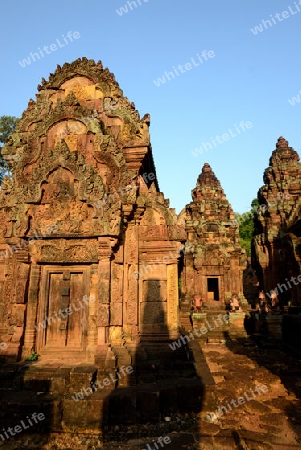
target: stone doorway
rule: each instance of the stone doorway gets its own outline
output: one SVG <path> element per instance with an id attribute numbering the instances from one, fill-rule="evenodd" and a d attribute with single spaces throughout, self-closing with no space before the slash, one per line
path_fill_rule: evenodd
<path id="1" fill-rule="evenodd" d="M 88 308 L 89 284 L 89 268 L 80 266 L 69 267 L 67 266 L 43 266 L 41 273 L 41 286 L 39 300 L 36 329 L 37 331 L 37 350 L 41 356 L 64 357 L 71 358 L 81 356 L 85 353 L 87 343 L 86 340 L 88 329 L 88 316 L 89 312 Z"/>
<path id="2" fill-rule="evenodd" d="M 143 301 L 140 306 L 140 328 L 141 334 L 149 338 L 165 335 L 168 337 L 167 318 L 167 281 L 165 280 L 153 279 L 143 280 Z"/>
<path id="3" fill-rule="evenodd" d="M 207 280 L 207 295 L 208 301 L 218 301 L 220 300 L 219 291 L 219 279 L 216 277 L 208 277 Z"/>

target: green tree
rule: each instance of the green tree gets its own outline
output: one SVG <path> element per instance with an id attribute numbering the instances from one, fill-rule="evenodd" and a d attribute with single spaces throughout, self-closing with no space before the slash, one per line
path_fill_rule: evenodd
<path id="1" fill-rule="evenodd" d="M 237 213 L 235 215 L 236 220 L 239 225 L 239 230 L 240 240 L 241 246 L 247 251 L 247 256 L 251 256 L 251 241 L 253 236 L 254 228 L 254 223 L 253 219 L 254 213 L 259 207 L 259 203 L 257 199 L 253 199 L 251 203 L 251 210 L 247 212 L 241 214 Z"/>
<path id="2" fill-rule="evenodd" d="M 5 116 L 5 115 L 0 117 L 0 151 L 5 143 L 9 137 L 13 132 L 17 124 L 20 119 L 17 118 L 12 116 Z M 8 172 L 8 167 L 1 153 L 0 155 L 0 183 L 1 183 L 4 177 Z"/>

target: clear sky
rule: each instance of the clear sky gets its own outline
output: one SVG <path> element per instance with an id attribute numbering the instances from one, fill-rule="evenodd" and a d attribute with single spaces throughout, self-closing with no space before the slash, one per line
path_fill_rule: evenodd
<path id="1" fill-rule="evenodd" d="M 142 118 L 145 113 L 151 113 L 151 139 L 160 188 L 178 213 L 191 199 L 191 192 L 204 163 L 208 162 L 221 182 L 227 196 L 235 211 L 242 212 L 247 211 L 262 182 L 262 176 L 279 135 L 283 135 L 296 150 L 301 154 L 301 136 L 300 129 L 301 107 L 300 47 L 301 39 L 301 0 L 184 0 L 135 0 L 137 6 L 124 0 L 53 0 L 49 3 L 33 0 L 12 0 L 1 2 L 0 44 L 2 64 L 0 90 L 0 115 L 12 115 L 20 117 L 30 98 L 35 98 L 37 85 L 60 65 L 83 56 L 99 60 L 114 73 L 125 95 L 134 102 Z M 49 54 L 42 50 L 44 56 L 34 62 L 30 54 L 45 46 Z M 80 36 L 71 42 L 66 36 L 69 31 L 78 32 Z M 51 52 L 50 47 L 58 39 L 61 45 Z M 165 71 L 174 73 L 167 80 Z M 294 97 L 298 98 L 294 105 L 289 102 Z M 29 57 L 30 65 L 21 61 Z M 203 153 L 193 154 L 198 147 Z M 212 144 L 207 146 L 206 152 L 202 142 Z M 158 81 L 165 75 L 165 84 Z M 254 29 L 261 24 L 262 31 Z"/>

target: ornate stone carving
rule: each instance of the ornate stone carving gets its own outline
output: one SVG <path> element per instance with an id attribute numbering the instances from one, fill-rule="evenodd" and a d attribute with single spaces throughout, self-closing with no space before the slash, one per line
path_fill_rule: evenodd
<path id="1" fill-rule="evenodd" d="M 301 257 L 300 246 L 301 242 L 300 191 L 301 165 L 298 154 L 283 137 L 279 137 L 269 162 L 269 167 L 265 169 L 263 179 L 265 184 L 258 190 L 258 199 L 260 206 L 255 214 L 255 236 L 252 243 L 252 265 L 256 270 L 261 290 L 268 291 L 277 288 L 278 283 L 282 284 L 286 280 L 299 275 L 301 270 Z M 289 301 L 296 304 L 300 302 L 301 291 L 299 286 L 292 282 L 292 288 L 286 290 L 282 288 L 278 293 L 280 300 L 283 304 Z"/>
<path id="2" fill-rule="evenodd" d="M 185 277 L 183 290 L 191 300 L 195 294 L 199 294 L 204 302 L 211 300 L 212 292 L 216 300 L 224 302 L 224 291 L 235 291 L 238 284 L 240 294 L 242 294 L 242 273 L 246 264 L 245 252 L 239 244 L 238 224 L 233 223 L 234 213 L 217 178 L 209 165 L 205 163 L 197 180 L 196 186 L 192 191 L 192 201 L 180 215 L 180 220 L 184 220 L 187 236 L 186 248 L 188 244 L 192 249 L 193 259 L 186 251 L 185 256 Z M 227 277 L 225 267 L 235 261 L 236 268 L 231 269 L 231 276 Z"/>
<path id="3" fill-rule="evenodd" d="M 53 240 L 44 242 L 38 241 L 32 241 L 30 248 L 30 253 L 36 261 L 47 263 L 47 262 L 66 263 L 83 262 L 92 263 L 98 261 L 97 241 L 93 240 L 70 240 L 60 239 L 58 240 Z"/>
<path id="4" fill-rule="evenodd" d="M 178 250 L 193 227 L 195 234 L 191 239 L 194 243 L 204 234 L 207 244 L 212 244 L 217 223 L 216 219 L 211 221 L 208 230 L 202 216 L 207 211 L 194 209 L 192 217 L 187 211 L 187 228 L 183 217 L 179 223 L 174 209 L 169 209 L 169 203 L 159 189 L 149 136 L 150 115 L 146 114 L 141 120 L 134 105 L 123 94 L 113 75 L 99 63 L 83 58 L 57 68 L 47 81 L 42 79 L 35 102 L 31 99 L 15 130 L 3 149 L 3 154 L 12 171 L 12 179 L 6 178 L 0 192 L 0 245 L 11 250 L 3 257 L 3 317 L 1 324 L 7 339 L 12 335 L 17 347 L 22 340 L 23 323 L 25 319 L 25 343 L 22 355 L 27 356 L 35 344 L 42 350 L 41 358 L 47 358 L 45 335 L 51 336 L 52 348 L 59 350 L 55 353 L 73 358 L 68 348 L 79 349 L 81 361 L 106 365 L 114 353 L 108 348 L 127 334 L 127 339 L 137 340 L 140 334 L 170 337 L 168 327 L 173 331 L 177 328 L 178 288 L 178 260 L 182 265 L 182 255 Z M 73 319 L 64 318 L 41 331 L 34 327 L 40 320 L 44 320 L 49 298 L 53 300 L 51 304 L 51 314 L 56 314 L 74 299 L 76 306 L 87 291 L 96 297 L 94 305 L 81 307 L 73 313 Z M 220 200 L 222 218 L 226 217 L 231 208 L 221 195 Z M 212 252 L 218 264 L 225 254 Z M 66 350 L 65 337 L 66 333 L 71 338 Z M 218 233 L 227 233 L 222 226 L 218 226 Z M 210 189 L 210 201 L 215 197 Z M 145 271 L 144 275 L 138 273 L 141 268 Z M 209 260 L 213 267 L 216 262 Z M 216 184 L 216 192 L 221 193 Z"/>
<path id="5" fill-rule="evenodd" d="M 107 305 L 102 304 L 98 306 L 97 317 L 97 325 L 101 327 L 108 326 L 109 324 L 109 309 L 108 305 Z"/>

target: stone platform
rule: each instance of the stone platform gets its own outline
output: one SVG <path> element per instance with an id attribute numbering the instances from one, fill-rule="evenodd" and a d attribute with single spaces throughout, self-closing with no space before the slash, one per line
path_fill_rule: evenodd
<path id="1" fill-rule="evenodd" d="M 2 447 L 8 450 L 23 449 L 56 450 L 80 449 L 84 450 L 103 449 L 141 450 L 161 436 L 170 438 L 169 450 L 209 450 L 213 449 L 274 450 L 299 448 L 301 431 L 301 384 L 301 363 L 294 358 L 283 352 L 277 344 L 265 348 L 251 339 L 245 337 L 243 325 L 245 313 L 230 313 L 230 320 L 216 321 L 220 315 L 225 318 L 226 311 L 209 311 L 193 315 L 193 329 L 188 315 L 182 314 L 182 335 L 176 341 L 180 344 L 172 349 L 173 341 L 147 343 L 143 351 L 145 358 L 133 365 L 133 371 L 116 380 L 116 373 L 113 369 L 101 370 L 95 365 L 83 364 L 71 365 L 60 363 L 25 362 L 1 366 L 0 375 L 1 424 L 4 431 L 35 413 L 44 413 L 45 420 L 33 426 L 27 431 L 4 441 Z M 250 399 L 242 405 L 233 406 L 231 402 L 248 393 Z M 91 384 L 97 385 L 106 378 L 113 382 L 92 392 Z M 265 394 L 253 396 L 258 385 L 267 387 Z M 205 326 L 208 331 L 199 337 L 193 332 Z M 212 416 L 222 407 L 226 408 L 222 416 Z"/>
<path id="2" fill-rule="evenodd" d="M 0 391 L 0 398 L 3 408 L 0 414 L 2 426 L 6 428 L 21 421 L 29 414 L 42 412 L 45 416 L 45 420 L 33 427 L 32 432 L 48 432 L 67 433 L 76 430 L 83 433 L 102 434 L 105 429 L 109 433 L 117 426 L 157 423 L 164 417 L 180 413 L 191 417 L 201 411 L 206 392 L 214 383 L 205 360 L 200 351 L 196 352 L 196 358 L 188 356 L 184 347 L 177 352 L 173 352 L 167 342 L 153 343 L 153 347 L 144 349 L 147 359 L 131 366 L 118 366 L 118 373 L 114 370 L 101 370 L 98 366 L 83 364 L 71 365 L 60 363 L 24 362 L 1 366 L 0 373 L 1 386 Z"/>
<path id="3" fill-rule="evenodd" d="M 52 450 L 56 449 L 73 450 L 113 450 L 140 450 L 150 445 L 160 436 L 169 436 L 172 442 L 165 447 L 169 450 L 231 450 L 235 449 L 252 450 L 278 450 L 299 449 L 301 442 L 301 363 L 276 347 L 267 349 L 258 346 L 247 339 L 244 343 L 211 344 L 193 341 L 196 351 L 198 347 L 204 361 L 195 356 L 197 371 L 204 362 L 210 370 L 209 374 L 215 383 L 207 386 L 204 379 L 205 390 L 201 411 L 188 414 L 182 411 L 171 412 L 168 416 L 162 413 L 157 421 L 149 419 L 142 423 L 133 424 L 126 422 L 126 414 L 120 411 L 119 424 L 104 428 L 102 433 L 79 432 L 75 427 L 71 433 L 46 433 L 36 428 L 33 434 L 23 433 L 4 442 L 1 448 L 8 450 Z M 267 391 L 236 407 L 232 406 L 232 410 L 226 406 L 246 392 L 251 398 L 256 386 L 265 384 Z M 153 410 L 157 395 L 151 394 L 157 390 L 143 394 L 143 408 L 147 413 Z M 208 414 L 214 412 L 220 405 L 228 409 L 218 420 L 212 421 L 208 420 Z M 2 409 L 0 414 L 9 416 L 11 425 L 17 423 L 16 417 L 11 411 Z M 37 410 L 36 398 L 40 397 L 36 393 L 32 401 L 32 411 Z M 90 403 L 87 411 L 83 404 L 83 416 L 91 414 Z M 23 398 L 20 393 L 14 395 L 21 405 Z M 170 396 L 175 397 L 173 387 L 169 382 Z M 180 393 L 182 402 L 186 403 L 187 395 Z M 22 410 L 25 416 L 29 414 L 28 407 Z M 12 408 L 12 398 L 6 403 Z M 125 421 L 121 423 L 122 414 Z M 160 390 L 159 398 L 164 391 Z"/>
<path id="4" fill-rule="evenodd" d="M 229 339 L 234 340 L 232 339 L 246 338 L 247 334 L 244 323 L 247 313 L 246 311 L 236 312 L 228 312 L 223 309 L 214 309 L 210 310 L 204 310 L 198 313 L 193 313 L 190 319 L 190 313 L 186 311 L 182 312 L 181 319 L 181 331 L 185 334 L 192 332 L 195 339 L 204 342 L 217 343 L 221 342 L 224 343 Z"/>

